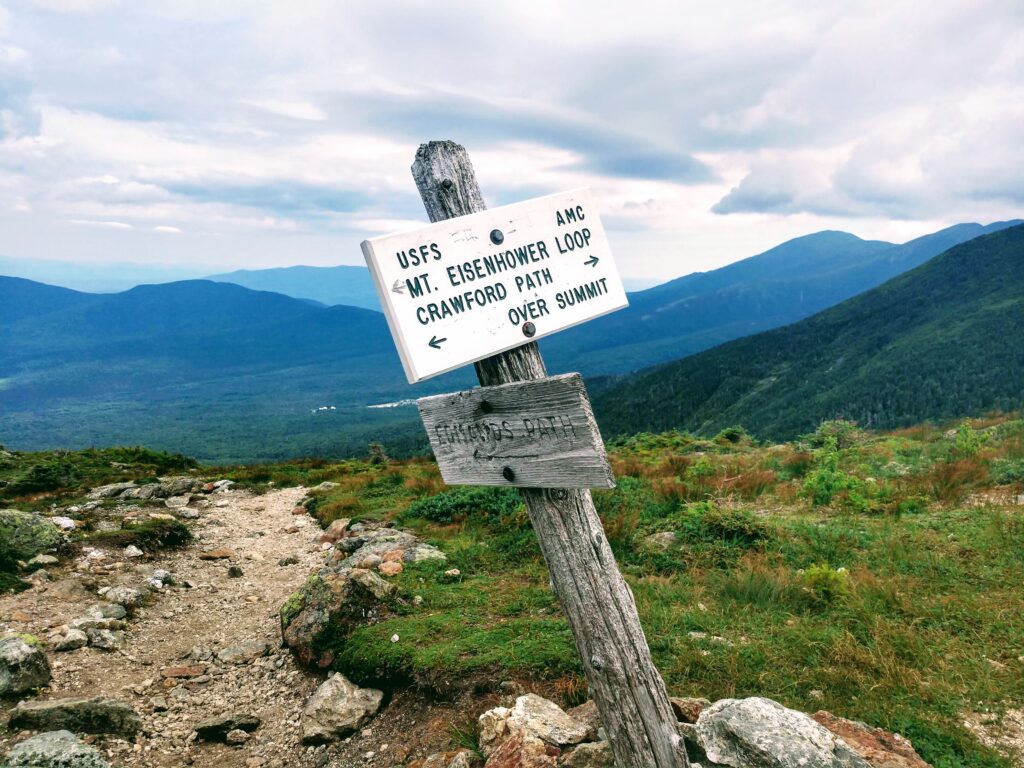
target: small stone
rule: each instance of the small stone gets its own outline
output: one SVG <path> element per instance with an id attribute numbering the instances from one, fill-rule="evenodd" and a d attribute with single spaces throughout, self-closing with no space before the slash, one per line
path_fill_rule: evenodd
<path id="1" fill-rule="evenodd" d="M 384 552 L 381 557 L 384 562 L 401 562 L 403 559 L 406 551 L 402 549 L 395 549 Z"/>
<path id="2" fill-rule="evenodd" d="M 56 641 L 51 645 L 54 651 L 64 652 L 78 649 L 87 645 L 88 641 L 88 637 L 85 631 L 71 628 Z"/>
<path id="3" fill-rule="evenodd" d="M 59 559 L 55 556 L 47 554 L 39 554 L 28 561 L 28 565 L 33 566 L 41 566 L 39 567 L 51 566 L 59 564 Z"/>
<path id="4" fill-rule="evenodd" d="M 712 704 L 708 699 L 700 698 L 670 697 L 670 702 L 676 717 L 678 721 L 691 724 L 696 723 L 701 712 Z"/>
<path id="5" fill-rule="evenodd" d="M 296 506 L 291 513 L 292 515 L 297 516 L 306 515 L 307 511 L 306 507 L 302 506 Z"/>
<path id="6" fill-rule="evenodd" d="M 341 738 L 357 730 L 377 712 L 383 699 L 383 692 L 375 689 L 364 689 L 352 683 L 340 673 L 333 673 L 317 690 L 304 707 L 302 720 L 303 744 L 319 744 Z"/>
<path id="7" fill-rule="evenodd" d="M 169 704 L 166 698 L 160 696 L 151 698 L 150 705 L 154 712 L 163 712 L 169 710 Z"/>
<path id="8" fill-rule="evenodd" d="M 346 518 L 340 518 L 333 521 L 329 525 L 320 536 L 320 542 L 333 544 L 345 537 L 348 528 L 351 521 Z"/>
<path id="9" fill-rule="evenodd" d="M 231 550 L 224 548 L 220 548 L 202 552 L 198 556 L 200 560 L 211 561 L 232 558 L 235 553 Z"/>
<path id="10" fill-rule="evenodd" d="M 90 618 L 124 619 L 127 615 L 127 611 L 124 606 L 116 603 L 108 602 L 101 602 L 90 605 L 85 611 L 84 616 Z"/>
<path id="11" fill-rule="evenodd" d="M 268 643 L 261 641 L 247 641 L 247 642 L 221 650 L 217 655 L 218 660 L 225 663 L 234 664 L 247 664 L 269 653 L 270 647 Z"/>
<path id="12" fill-rule="evenodd" d="M 608 741 L 581 743 L 567 754 L 561 757 L 558 762 L 559 768 L 614 768 L 614 760 Z"/>
<path id="13" fill-rule="evenodd" d="M 161 675 L 165 678 L 169 679 L 190 678 L 194 678 L 204 674 L 206 671 L 206 664 L 196 664 L 194 665 L 167 667 L 161 670 Z"/>
<path id="14" fill-rule="evenodd" d="M 229 578 L 241 578 L 244 574 L 242 568 L 236 565 L 231 565 L 227 570 L 227 574 Z"/>
<path id="15" fill-rule="evenodd" d="M 125 586 L 114 586 L 103 595 L 107 601 L 118 604 L 129 610 L 139 606 L 144 602 L 144 595 L 140 590 Z"/>
<path id="16" fill-rule="evenodd" d="M 392 635 L 390 639 L 392 643 L 397 643 L 400 641 L 400 637 L 397 633 Z"/>
<path id="17" fill-rule="evenodd" d="M 293 554 L 282 558 L 278 561 L 278 565 L 283 567 L 286 566 L 295 565 L 299 563 L 299 557 Z"/>
<path id="18" fill-rule="evenodd" d="M 399 574 L 405 569 L 401 562 L 384 562 L 379 565 L 378 569 L 381 574 L 385 576 L 395 576 Z"/>
<path id="19" fill-rule="evenodd" d="M 128 545 L 124 550 L 124 555 L 128 558 L 139 558 L 144 556 L 144 552 L 135 545 Z"/>
<path id="20" fill-rule="evenodd" d="M 261 719 L 254 715 L 246 713 L 231 713 L 208 719 L 195 726 L 194 730 L 199 740 L 224 742 L 232 731 L 239 730 L 245 732 L 255 731 L 261 724 Z"/>
<path id="21" fill-rule="evenodd" d="M 124 645 L 124 634 L 122 631 L 105 629 L 87 629 L 86 632 L 90 646 L 98 649 L 111 651 L 119 649 Z"/>
<path id="22" fill-rule="evenodd" d="M 233 729 L 227 733 L 225 739 L 226 743 L 233 745 L 240 745 L 246 743 L 250 738 L 250 734 L 241 729 Z"/>

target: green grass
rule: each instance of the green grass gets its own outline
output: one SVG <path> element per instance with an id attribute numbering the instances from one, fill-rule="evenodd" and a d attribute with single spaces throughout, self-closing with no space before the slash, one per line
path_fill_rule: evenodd
<path id="1" fill-rule="evenodd" d="M 763 695 L 804 711 L 826 710 L 904 734 L 937 768 L 1010 766 L 1010 762 L 981 746 L 961 724 L 965 710 L 997 710 L 1024 702 L 1024 589 L 1024 512 L 1011 501 L 1022 490 L 993 469 L 1020 459 L 1024 422 L 1005 417 L 966 425 L 972 434 L 945 437 L 946 428 L 927 427 L 882 435 L 832 425 L 790 445 L 761 445 L 734 431 L 705 441 L 681 433 L 637 436 L 617 443 L 611 452 L 619 487 L 595 493 L 595 500 L 621 568 L 630 582 L 656 663 L 673 694 L 711 697 Z M 438 690 L 511 678 L 537 680 L 568 702 L 577 701 L 585 688 L 571 634 L 549 586 L 547 574 L 523 508 L 508 492 L 467 488 L 443 490 L 428 464 L 409 462 L 379 467 L 350 465 L 315 505 L 319 512 L 340 504 L 357 517 L 393 517 L 447 551 L 449 564 L 409 566 L 397 579 L 401 598 L 383 622 L 359 628 L 336 649 L 335 667 L 361 681 L 412 682 Z M 664 530 L 676 533 L 677 544 L 666 551 L 652 550 L 644 538 Z M 830 492 L 823 495 L 806 486 L 815 473 L 832 473 Z M 690 631 L 725 637 L 729 645 L 691 639 Z M 462 571 L 454 582 L 441 574 L 452 566 Z"/>
<path id="2" fill-rule="evenodd" d="M 195 461 L 179 454 L 171 454 L 138 447 L 93 448 L 75 451 L 27 452 L 16 451 L 9 452 L 0 447 L 0 502 L 12 503 L 29 499 L 37 500 L 41 496 L 59 499 L 73 497 L 90 488 L 105 484 L 146 478 L 166 474 L 181 474 L 198 466 Z"/>

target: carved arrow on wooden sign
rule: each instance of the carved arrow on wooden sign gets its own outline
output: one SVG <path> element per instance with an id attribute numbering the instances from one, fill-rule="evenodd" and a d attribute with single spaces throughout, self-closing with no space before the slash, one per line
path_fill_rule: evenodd
<path id="1" fill-rule="evenodd" d="M 615 484 L 603 443 L 580 374 L 573 373 L 544 379 L 486 387 L 418 399 L 417 403 L 444 481 L 451 486 L 460 484 L 550 488 L 612 488 Z"/>

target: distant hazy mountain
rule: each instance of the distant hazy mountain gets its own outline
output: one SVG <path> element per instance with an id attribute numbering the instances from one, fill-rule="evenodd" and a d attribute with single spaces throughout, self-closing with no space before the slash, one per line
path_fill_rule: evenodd
<path id="1" fill-rule="evenodd" d="M 632 376 L 596 399 L 601 427 L 610 434 L 679 428 L 710 433 L 738 423 L 764 437 L 787 438 L 812 429 L 822 419 L 847 418 L 869 427 L 889 427 L 974 414 L 992 409 L 1019 409 L 1024 401 L 1024 226 L 1016 226 L 957 245 L 923 265 L 868 292 L 793 325 L 731 342 L 720 347 Z"/>
<path id="2" fill-rule="evenodd" d="M 199 277 L 202 273 L 200 269 L 127 262 L 109 263 L 78 262 L 44 259 L 14 258 L 0 255 L 0 275 L 8 275 L 81 291 L 94 292 L 120 292 L 141 284 L 171 282 Z"/>
<path id="3" fill-rule="evenodd" d="M 878 285 L 961 242 L 1020 223 L 1016 221 L 988 225 L 960 224 L 900 245 L 860 239 L 849 233 L 825 231 L 794 239 L 760 254 L 710 272 L 692 274 L 629 296 L 631 307 L 555 335 L 541 343 L 550 368 L 559 371 L 574 365 L 589 374 L 620 373 L 683 357 L 740 337 L 792 323 Z"/>
<path id="4" fill-rule="evenodd" d="M 329 306 L 346 305 L 379 310 L 380 306 L 369 271 L 364 267 L 354 266 L 314 267 L 310 266 L 294 266 L 290 267 L 255 270 L 242 270 L 211 276 L 206 279 L 221 282 L 232 283 L 256 290 L 272 291 L 296 298 L 310 299 Z"/>

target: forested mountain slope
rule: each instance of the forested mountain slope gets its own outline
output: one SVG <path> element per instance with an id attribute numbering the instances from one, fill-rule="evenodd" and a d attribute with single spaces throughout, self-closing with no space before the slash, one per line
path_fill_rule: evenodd
<path id="1" fill-rule="evenodd" d="M 964 243 L 875 289 L 793 325 L 730 342 L 712 350 L 630 376 L 598 398 L 597 406 L 600 425 L 609 435 L 678 428 L 709 433 L 737 423 L 764 437 L 783 438 L 811 429 L 824 418 L 848 418 L 865 426 L 886 427 L 960 416 L 995 409 L 1020 408 L 1024 394 L 1024 226 L 1017 226 Z"/>

